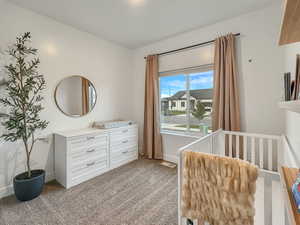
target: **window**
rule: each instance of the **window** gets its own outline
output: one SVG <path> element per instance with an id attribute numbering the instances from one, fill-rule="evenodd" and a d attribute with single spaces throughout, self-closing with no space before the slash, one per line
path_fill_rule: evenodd
<path id="1" fill-rule="evenodd" d="M 212 67 L 209 67 L 204 70 L 202 69 L 186 71 L 177 71 L 160 74 L 159 84 L 160 92 L 160 108 L 161 114 L 160 119 L 161 125 L 161 129 L 167 131 L 172 131 L 195 132 L 199 133 L 205 129 L 211 132 L 211 117 L 212 101 L 213 79 L 213 72 Z"/>

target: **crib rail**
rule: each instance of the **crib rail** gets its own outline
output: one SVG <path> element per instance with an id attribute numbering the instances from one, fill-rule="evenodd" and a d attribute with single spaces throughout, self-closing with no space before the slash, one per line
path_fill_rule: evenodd
<path id="1" fill-rule="evenodd" d="M 282 143 L 282 139 L 281 136 L 268 135 L 260 134 L 246 133 L 240 132 L 224 131 L 225 141 L 225 150 L 228 151 L 224 154 L 230 157 L 243 159 L 252 163 L 256 165 L 261 169 L 278 172 L 279 171 L 280 159 L 282 159 L 281 154 L 282 152 L 280 151 Z"/>
<path id="2" fill-rule="evenodd" d="M 278 172 L 278 168 L 281 163 L 282 155 L 282 137 L 280 136 L 269 135 L 226 131 L 219 130 L 211 134 L 201 138 L 194 142 L 179 149 L 178 181 L 179 190 L 178 195 L 179 205 L 178 209 L 179 225 L 193 224 L 197 225 L 197 221 L 192 221 L 185 218 L 181 217 L 181 187 L 183 163 L 182 162 L 182 153 L 186 150 L 198 152 L 202 152 L 242 159 L 254 164 L 260 168 L 260 177 L 263 178 L 263 206 L 264 204 L 263 213 L 263 220 L 265 225 L 272 225 L 272 222 L 274 214 L 274 207 L 272 203 L 272 195 L 278 192 L 274 191 L 277 187 L 274 186 L 274 182 L 278 183 L 279 177 Z"/>

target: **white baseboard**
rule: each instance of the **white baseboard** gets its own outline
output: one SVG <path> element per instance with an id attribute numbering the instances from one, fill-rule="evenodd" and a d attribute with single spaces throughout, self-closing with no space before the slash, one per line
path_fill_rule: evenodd
<path id="1" fill-rule="evenodd" d="M 48 173 L 46 172 L 45 182 L 49 182 L 50 181 L 55 180 L 55 177 L 54 173 Z"/>
<path id="2" fill-rule="evenodd" d="M 14 193 L 13 189 L 13 185 L 10 185 L 0 188 L 0 199 L 11 195 Z"/>
<path id="3" fill-rule="evenodd" d="M 12 186 L 12 184 L 4 187 L 0 187 L 0 199 L 14 194 L 13 184 Z M 46 172 L 45 182 L 47 182 L 51 181 L 55 179 L 54 173 L 48 173 Z"/>
<path id="4" fill-rule="evenodd" d="M 173 163 L 178 164 L 178 156 L 176 155 L 163 155 L 163 159 L 166 161 L 172 162 Z"/>

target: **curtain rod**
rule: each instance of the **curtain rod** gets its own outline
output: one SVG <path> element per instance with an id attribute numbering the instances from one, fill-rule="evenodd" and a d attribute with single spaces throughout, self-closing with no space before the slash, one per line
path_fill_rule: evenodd
<path id="1" fill-rule="evenodd" d="M 197 47 L 204 45 L 206 45 L 214 42 L 216 40 L 212 40 L 205 42 L 189 46 L 177 49 L 164 52 L 156 54 L 160 56 L 163 55 L 168 54 L 180 51 L 192 48 Z M 236 34 L 233 35 L 235 36 L 240 36 L 240 33 L 236 33 Z M 145 60 L 148 57 L 144 57 Z"/>

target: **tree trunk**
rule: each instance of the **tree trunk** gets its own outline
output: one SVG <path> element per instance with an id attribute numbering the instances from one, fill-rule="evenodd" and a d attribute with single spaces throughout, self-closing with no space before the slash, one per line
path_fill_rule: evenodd
<path id="1" fill-rule="evenodd" d="M 27 158 L 27 170 L 28 178 L 32 177 L 31 176 L 31 172 L 30 163 L 29 155 Z"/>
<path id="2" fill-rule="evenodd" d="M 23 138 L 23 140 L 26 152 L 26 159 L 27 171 L 27 175 L 29 179 L 31 176 L 30 160 L 30 152 L 28 146 L 27 140 Z"/>

